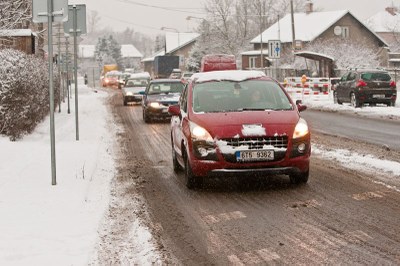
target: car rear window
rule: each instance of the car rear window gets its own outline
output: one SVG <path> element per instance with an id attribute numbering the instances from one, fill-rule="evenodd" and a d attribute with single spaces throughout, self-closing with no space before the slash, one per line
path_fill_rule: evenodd
<path id="1" fill-rule="evenodd" d="M 233 112 L 250 110 L 292 110 L 293 108 L 290 101 L 279 85 L 272 81 L 258 80 L 247 80 L 242 82 L 226 81 L 215 81 L 196 84 L 193 90 L 193 112 Z M 254 99 L 254 94 L 258 94 L 257 99 Z"/>
<path id="2" fill-rule="evenodd" d="M 362 73 L 361 75 L 361 79 L 365 81 L 389 81 L 391 80 L 391 76 L 387 73 L 375 72 L 369 72 L 365 73 Z"/>
<path id="3" fill-rule="evenodd" d="M 154 83 L 150 85 L 148 92 L 148 94 L 174 93 L 182 93 L 184 87 L 185 86 L 181 83 L 175 82 L 177 83 Z"/>

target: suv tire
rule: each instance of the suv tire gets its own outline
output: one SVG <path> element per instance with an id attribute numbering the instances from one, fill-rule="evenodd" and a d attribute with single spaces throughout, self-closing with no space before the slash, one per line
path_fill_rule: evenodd
<path id="1" fill-rule="evenodd" d="M 361 106 L 358 99 L 353 91 L 350 95 L 350 100 L 351 106 L 355 107 L 356 108 L 360 107 Z"/>
<path id="2" fill-rule="evenodd" d="M 343 103 L 338 99 L 337 94 L 337 93 L 335 90 L 333 93 L 333 99 L 335 104 L 337 104 L 341 105 Z"/>
<path id="3" fill-rule="evenodd" d="M 188 159 L 188 155 L 186 153 L 184 158 L 185 166 L 185 182 L 188 189 L 194 189 L 202 185 L 202 178 L 200 177 L 194 176 Z"/>
<path id="4" fill-rule="evenodd" d="M 172 138 L 171 137 L 172 149 L 172 153 L 173 169 L 175 173 L 181 172 L 182 168 L 177 159 L 176 155 L 176 151 L 175 151 Z"/>
<path id="5" fill-rule="evenodd" d="M 145 123 L 149 123 L 150 121 L 150 119 L 148 115 L 144 109 L 143 111 L 143 119 Z"/>
<path id="6" fill-rule="evenodd" d="M 303 173 L 300 173 L 292 174 L 289 176 L 291 183 L 296 184 L 306 183 L 308 182 L 309 174 L 309 170 Z"/>

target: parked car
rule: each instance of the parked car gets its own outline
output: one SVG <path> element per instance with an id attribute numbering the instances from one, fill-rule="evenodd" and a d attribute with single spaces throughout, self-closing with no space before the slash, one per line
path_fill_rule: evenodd
<path id="1" fill-rule="evenodd" d="M 334 88 L 333 94 L 335 103 L 341 104 L 348 101 L 354 107 L 360 107 L 365 104 L 374 105 L 381 103 L 390 106 L 394 106 L 395 104 L 397 95 L 396 84 L 387 71 L 375 69 L 360 69 L 356 70 L 351 70 L 344 74 Z"/>
<path id="2" fill-rule="evenodd" d="M 156 80 L 151 80 L 144 93 L 142 103 L 143 119 L 146 124 L 152 120 L 163 120 L 168 119 L 172 116 L 168 112 L 168 107 L 178 103 L 180 96 L 184 88 L 184 84 L 178 79 L 154 79 Z"/>
<path id="3" fill-rule="evenodd" d="M 124 86 L 122 87 L 123 101 L 125 107 L 129 102 L 133 102 L 137 103 L 142 101 L 142 98 L 149 81 L 150 80 L 145 77 L 138 77 L 134 78 L 128 78 L 125 82 Z"/>
<path id="4" fill-rule="evenodd" d="M 176 172 L 184 168 L 186 185 L 189 189 L 200 185 L 205 178 L 221 175 L 262 175 L 285 174 L 289 176 L 292 183 L 304 183 L 308 181 L 311 148 L 310 141 L 310 132 L 306 121 L 300 117 L 300 112 L 307 108 L 299 101 L 295 104 L 280 84 L 259 71 L 227 70 L 229 71 L 214 71 L 194 74 L 189 81 L 178 104 L 170 106 L 168 112 L 172 115 L 171 122 L 171 138 L 173 167 Z"/>

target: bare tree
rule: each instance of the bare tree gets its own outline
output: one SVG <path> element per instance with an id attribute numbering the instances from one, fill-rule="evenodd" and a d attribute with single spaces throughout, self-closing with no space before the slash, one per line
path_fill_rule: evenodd
<path id="1" fill-rule="evenodd" d="M 31 18 L 31 1 L 27 0 L 0 0 L 0 30 L 9 29 L 28 28 L 30 24 Z"/>

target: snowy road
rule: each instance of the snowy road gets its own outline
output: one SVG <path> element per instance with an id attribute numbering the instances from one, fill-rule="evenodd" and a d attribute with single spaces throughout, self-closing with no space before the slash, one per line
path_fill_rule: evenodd
<path id="1" fill-rule="evenodd" d="M 109 215 L 111 219 L 100 244 L 99 259 L 103 264 L 125 263 L 138 263 L 138 257 L 132 257 L 132 252 L 137 252 L 138 247 L 132 247 L 132 236 L 128 231 L 136 221 L 132 216 L 132 212 L 142 219 L 155 239 L 155 252 L 163 263 L 190 265 L 197 264 L 236 265 L 257 264 L 375 264 L 400 264 L 400 196 L 399 192 L 375 181 L 375 173 L 366 173 L 345 168 L 334 159 L 330 160 L 315 154 L 311 161 L 311 172 L 309 184 L 302 186 L 292 186 L 286 176 L 275 176 L 267 178 L 235 179 L 213 179 L 206 182 L 201 190 L 188 190 L 184 184 L 183 173 L 176 175 L 172 170 L 169 123 L 157 123 L 145 124 L 142 120 L 142 114 L 140 105 L 123 107 L 121 95 L 115 94 L 112 103 L 116 121 L 125 129 L 118 137 L 121 151 L 118 161 L 119 172 L 115 184 L 115 201 Z M 335 145 L 327 148 L 336 148 L 337 137 L 315 134 L 313 145 Z M 341 144 L 354 151 L 362 145 L 372 151 L 379 150 L 356 141 L 347 140 Z M 128 206 L 135 201 L 141 202 L 142 209 L 134 210 Z M 376 156 L 387 156 L 396 161 L 400 154 L 380 154 Z"/>
<path id="2" fill-rule="evenodd" d="M 355 115 L 343 114 L 336 112 L 325 112 L 308 110 L 301 114 L 309 123 L 312 130 L 328 134 L 340 136 L 385 146 L 386 147 L 400 151 L 400 139 L 399 135 L 400 129 L 400 121 L 393 121 L 386 119 L 360 117 Z"/>

